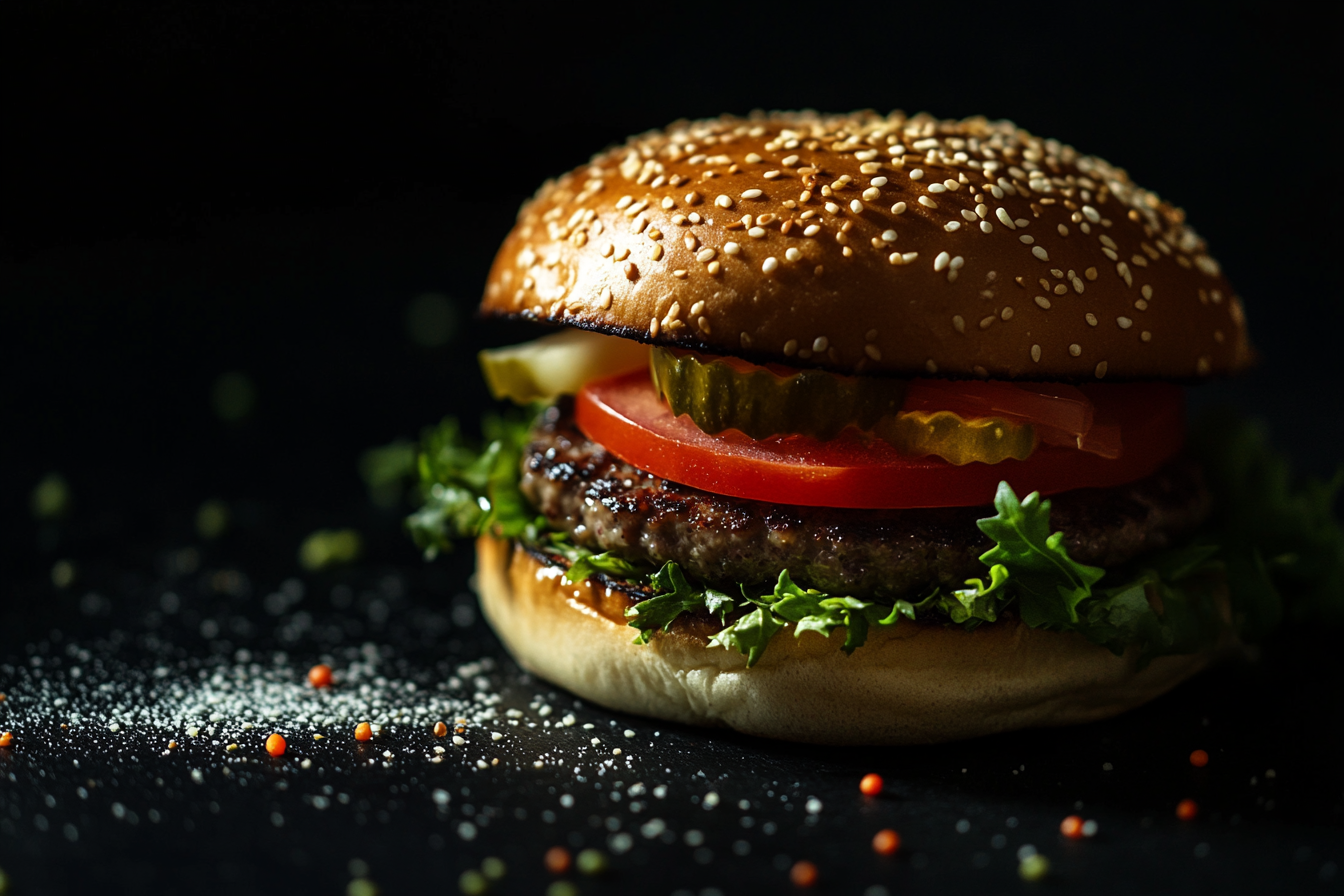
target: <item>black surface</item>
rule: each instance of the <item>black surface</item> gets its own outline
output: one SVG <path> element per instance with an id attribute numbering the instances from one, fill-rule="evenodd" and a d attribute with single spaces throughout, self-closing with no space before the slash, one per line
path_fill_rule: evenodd
<path id="1" fill-rule="evenodd" d="M 882 751 L 816 750 L 619 719 L 634 731 L 624 783 L 668 784 L 668 797 L 633 815 L 569 773 L 531 768 L 532 742 L 501 741 L 501 755 L 529 760 L 505 771 L 409 758 L 350 771 L 344 758 L 359 755 L 344 727 L 273 765 L 259 760 L 260 731 L 238 741 L 249 762 L 226 780 L 221 746 L 159 756 L 168 728 L 94 726 L 112 692 L 91 692 L 85 723 L 63 730 L 54 682 L 77 663 L 93 680 L 165 662 L 232 663 L 237 649 L 287 651 L 293 686 L 312 659 L 381 644 L 396 675 L 431 682 L 462 661 L 495 656 L 491 687 L 523 707 L 547 686 L 523 682 L 479 624 L 442 629 L 468 579 L 466 556 L 424 567 L 399 531 L 395 512 L 373 511 L 355 471 L 359 453 L 453 412 L 472 422 L 487 405 L 473 353 L 528 334 L 469 322 L 492 255 L 526 194 L 610 142 L 679 117 L 800 106 L 1000 115 L 1126 166 L 1137 181 L 1185 207 L 1244 298 L 1265 364 L 1251 376 L 1197 390 L 1195 405 L 1229 401 L 1264 419 L 1304 471 L 1328 475 L 1344 455 L 1337 344 L 1344 318 L 1333 267 L 1341 220 L 1328 210 L 1334 86 L 1329 30 L 1288 3 L 1250 13 L 1228 4 L 1167 9 L 1057 8 L 855 9 L 839 24 L 826 9 L 503 11 L 410 3 L 172 5 L 63 2 L 0 7 L 6 163 L 0 170 L 0 576 L 0 718 L 19 738 L 0 758 L 0 862 L 15 892 L 341 892 L 358 856 L 386 892 L 453 888 L 456 874 L 489 853 L 509 860 L 508 892 L 541 892 L 540 854 L 553 843 L 607 844 L 588 818 L 616 817 L 635 845 L 584 891 L 772 890 L 784 885 L 775 857 L 812 858 L 832 891 L 1017 890 L 1015 849 L 1032 842 L 1055 863 L 1049 891 L 1339 891 L 1341 663 L 1331 633 L 1286 632 L 1266 647 L 1263 663 L 1217 669 L 1148 707 L 1109 723 L 932 748 Z M 365 535 L 366 561 L 341 573 L 301 574 L 294 552 L 310 531 L 350 525 Z M 408 337 L 408 307 L 424 292 L 445 296 L 458 321 L 451 338 L 431 348 Z M 252 411 L 231 422 L 214 413 L 211 393 L 226 373 L 242 373 L 256 389 Z M 28 505 L 35 485 L 53 471 L 69 483 L 71 506 L 62 520 L 35 520 Z M 714 858 L 703 866 L 684 842 L 645 841 L 635 821 L 658 816 L 676 833 L 702 829 Z M 196 508 L 215 497 L 231 508 L 230 534 L 206 544 L 194 532 Z M 1102 831 L 1093 841 L 1061 843 L 1056 826 L 1078 801 Z M 907 847 L 894 861 L 873 857 L 866 842 L 884 824 L 900 829 Z M 306 582 L 302 602 L 272 617 L 265 598 L 294 576 Z M 502 809 L 470 842 L 456 835 L 466 805 Z M 856 794 L 859 775 L 885 773 L 893 794 L 874 802 Z M 213 571 L 242 570 L 250 597 L 215 592 Z M 328 784 L 353 799 L 320 811 L 304 800 Z M 1172 807 L 1187 795 L 1204 807 L 1195 823 L 1177 823 Z M 420 729 L 387 733 L 398 752 L 430 741 Z M 218 616 L 226 645 L 201 635 L 201 621 Z M 295 768 L 305 751 L 342 774 Z M 50 584 L 58 561 L 73 564 L 68 587 Z M 574 713 L 607 730 L 610 716 L 587 707 Z M 443 819 L 430 795 L 441 786 L 453 792 Z M 723 799 L 709 811 L 690 800 L 714 789 Z M 815 825 L 804 822 L 809 794 L 823 801 Z M 1185 760 L 1198 747 L 1214 757 L 1202 771 Z M 165 590 L 181 596 L 177 614 L 162 611 Z M 314 624 L 291 644 L 297 612 Z M 331 603 L 339 584 L 350 587 L 351 606 Z"/>
<path id="2" fill-rule="evenodd" d="M 341 892 L 357 859 L 387 893 L 445 889 L 486 856 L 501 856 L 511 869 L 499 892 L 542 893 L 548 882 L 542 855 L 552 844 L 614 852 L 606 878 L 578 880 L 581 892 L 767 892 L 787 887 L 788 862 L 808 858 L 820 867 L 820 892 L 857 893 L 878 882 L 893 892 L 1019 892 L 1017 850 L 1030 843 L 1053 862 L 1050 893 L 1339 892 L 1344 793 L 1338 720 L 1344 699 L 1311 683 L 1340 681 L 1342 668 L 1331 638 L 1297 635 L 1271 643 L 1260 662 L 1219 667 L 1123 718 L 1077 728 L 1024 732 L 951 745 L 903 749 L 813 748 L 687 728 L 604 712 L 521 674 L 472 610 L 465 554 L 434 566 L 370 564 L 316 575 L 264 556 L 269 546 L 302 537 L 295 527 L 265 523 L 206 545 L 181 530 L 156 544 L 113 554 L 140 558 L 129 568 L 90 564 L 76 588 L 26 581 L 16 594 L 26 609 L 8 612 L 0 663 L 0 730 L 13 729 L 17 742 L 0 753 L 0 862 L 17 894 L 85 892 L 93 881 L 113 892 Z M 375 713 L 425 703 L 427 693 L 473 705 L 498 698 L 499 721 L 466 726 L 464 747 L 434 738 L 427 723 L 392 725 L 368 745 L 352 739 L 353 722 L 316 725 L 321 741 L 289 711 L 268 719 L 269 707 L 346 696 Z M 190 725 L 208 728 L 210 709 L 182 710 L 216 670 L 248 668 L 273 689 L 241 714 L 224 702 L 218 735 L 187 736 Z M 328 660 L 341 676 L 376 654 L 377 675 L 313 697 L 303 675 L 312 662 Z M 387 518 L 360 515 L 374 552 L 398 552 Z M 1098 821 L 1096 838 L 1069 842 L 1057 828 L 1070 813 Z M 868 841 L 885 826 L 900 831 L 904 848 L 893 858 L 874 856 Z M 875 800 L 860 795 L 857 781 L 869 771 L 885 776 L 887 791 Z M 261 748 L 272 729 L 287 735 L 289 752 L 274 761 Z M 1173 812 L 1184 797 L 1198 801 L 1200 817 L 1184 823 Z M 458 667 L 484 659 L 493 662 L 480 680 Z M 672 832 L 647 838 L 641 828 L 656 817 Z M 1186 757 L 1196 748 L 1210 753 L 1208 767 L 1193 768 Z M 573 713 L 575 727 L 528 729 Z M 555 710 L 543 718 L 533 702 L 539 696 Z M 437 743 L 448 748 L 441 764 L 429 761 Z M 504 715 L 512 708 L 524 712 L 517 728 Z"/>

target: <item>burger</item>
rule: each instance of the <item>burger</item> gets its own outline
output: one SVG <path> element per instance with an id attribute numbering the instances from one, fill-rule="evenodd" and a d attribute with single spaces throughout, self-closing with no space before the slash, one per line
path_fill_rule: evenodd
<path id="1" fill-rule="evenodd" d="M 1187 448 L 1182 386 L 1242 372 L 1255 361 L 1241 302 L 1181 210 L 1134 184 L 1122 169 L 1004 122 L 905 115 L 776 113 L 677 123 L 633 138 L 543 186 L 523 208 L 492 265 L 479 313 L 560 328 L 532 342 L 482 353 L 483 369 L 495 395 L 543 408 L 534 419 L 490 422 L 484 449 L 469 449 L 452 421 L 426 434 L 418 461 L 426 498 L 409 527 L 431 555 L 460 534 L 477 535 L 477 587 L 485 616 L 520 665 L 588 700 L 616 710 L 782 739 L 835 744 L 940 742 L 1030 726 L 1074 724 L 1117 714 L 1166 692 L 1277 612 L 1264 560 L 1253 550 L 1230 551 L 1211 528 L 1210 474 Z"/>

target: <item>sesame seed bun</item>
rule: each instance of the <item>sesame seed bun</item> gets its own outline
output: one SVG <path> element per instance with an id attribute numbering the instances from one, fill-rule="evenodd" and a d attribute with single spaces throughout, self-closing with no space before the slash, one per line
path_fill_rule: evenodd
<path id="1" fill-rule="evenodd" d="M 864 113 L 843 116 L 789 113 L 678 123 L 637 137 L 544 186 L 524 208 L 495 260 L 481 309 L 487 315 L 529 317 L 713 353 L 848 372 L 1031 379 L 1201 379 L 1242 370 L 1254 361 L 1239 300 L 1181 211 L 1131 182 L 1124 170 L 1003 122 Z"/>
<path id="2" fill-rule="evenodd" d="M 1133 650 L 1122 658 L 1076 634 L 1048 632 L 1006 620 L 970 631 L 932 623 L 904 623 L 872 631 L 865 647 L 846 657 L 841 631 L 826 639 L 812 632 L 796 639 L 791 631 L 778 636 L 757 665 L 748 670 L 740 653 L 708 646 L 710 625 L 694 620 L 680 621 L 642 646 L 632 643 L 635 632 L 622 619 L 630 599 L 590 578 L 572 586 L 563 582 L 563 569 L 546 564 L 515 542 L 484 536 L 477 541 L 478 585 L 483 612 L 514 657 L 526 668 L 588 700 L 613 709 L 691 724 L 725 727 L 764 737 L 828 744 L 902 744 L 943 742 L 1025 727 L 1073 724 L 1110 717 L 1154 698 L 1204 667 L 1213 653 L 1162 657 L 1139 670 Z"/>

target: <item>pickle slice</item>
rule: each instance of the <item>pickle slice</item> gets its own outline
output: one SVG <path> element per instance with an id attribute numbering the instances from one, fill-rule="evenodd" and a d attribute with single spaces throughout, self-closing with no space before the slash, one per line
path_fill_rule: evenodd
<path id="1" fill-rule="evenodd" d="M 707 359 L 694 354 L 655 347 L 649 357 L 654 386 L 676 415 L 688 415 L 699 428 L 711 435 L 734 428 L 757 440 L 781 434 L 802 434 L 829 441 L 850 425 L 875 434 L 907 456 L 939 456 L 955 465 L 979 462 L 994 464 L 1009 458 L 1026 460 L 1037 446 L 1035 427 L 997 417 L 965 418 L 951 411 L 901 411 L 908 385 L 903 381 L 872 377 L 848 377 L 811 369 L 783 375 L 733 359 Z"/>
<path id="2" fill-rule="evenodd" d="M 903 454 L 915 456 L 937 455 L 955 465 L 979 462 L 994 464 L 1009 458 L 1024 460 L 1030 456 L 1036 447 L 1036 435 L 1033 425 L 1007 422 L 1001 418 L 977 418 L 965 419 L 950 411 L 925 412 L 912 411 L 885 418 L 874 427 L 874 433 Z"/>
<path id="3" fill-rule="evenodd" d="M 724 361 L 703 359 L 692 353 L 678 353 L 656 346 L 649 355 L 652 377 L 657 390 L 676 415 L 688 414 L 698 427 L 711 435 L 734 428 L 757 440 L 780 434 L 805 434 L 825 441 L 834 438 L 849 424 L 869 430 L 884 417 L 898 412 L 904 400 L 906 388 L 904 381 L 870 377 L 847 377 L 816 370 L 803 370 L 783 377 L 761 367 L 742 371 Z"/>
<path id="4" fill-rule="evenodd" d="M 509 399 L 520 404 L 538 400 L 550 400 L 560 395 L 575 394 L 588 381 L 641 367 L 647 363 L 648 347 L 632 340 L 571 328 L 526 343 L 481 351 L 478 360 L 492 395 L 497 399 Z"/>

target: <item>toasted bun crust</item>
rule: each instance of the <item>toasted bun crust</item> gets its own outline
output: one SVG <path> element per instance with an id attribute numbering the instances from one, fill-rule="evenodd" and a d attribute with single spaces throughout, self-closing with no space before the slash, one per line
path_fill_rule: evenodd
<path id="1" fill-rule="evenodd" d="M 826 744 L 902 744 L 942 742 L 1026 727 L 1074 724 L 1112 716 L 1156 697 L 1205 666 L 1210 654 L 1162 657 L 1139 672 L 1133 656 L 1119 657 L 1077 635 L 1046 632 L 1006 621 L 969 632 L 935 624 L 904 623 L 872 632 L 866 645 L 848 657 L 839 649 L 844 635 L 778 636 L 756 666 L 748 670 L 741 654 L 707 646 L 708 633 L 691 626 L 656 635 L 648 645 L 632 644 L 634 632 L 618 618 L 628 599 L 590 580 L 567 586 L 561 569 L 548 566 L 514 543 L 485 536 L 477 540 L 479 593 L 485 615 L 515 658 L 528 669 L 586 699 L 613 709 L 691 724 L 721 726 L 764 737 Z"/>
<path id="2" fill-rule="evenodd" d="M 1033 379 L 1198 379 L 1235 372 L 1253 362 L 1240 302 L 1180 210 L 1133 184 L 1123 170 L 1002 122 L 864 113 L 842 116 L 789 113 L 680 123 L 633 138 L 541 188 L 524 209 L 494 262 L 481 310 L 488 315 L 531 317 L 709 352 L 848 372 Z"/>

